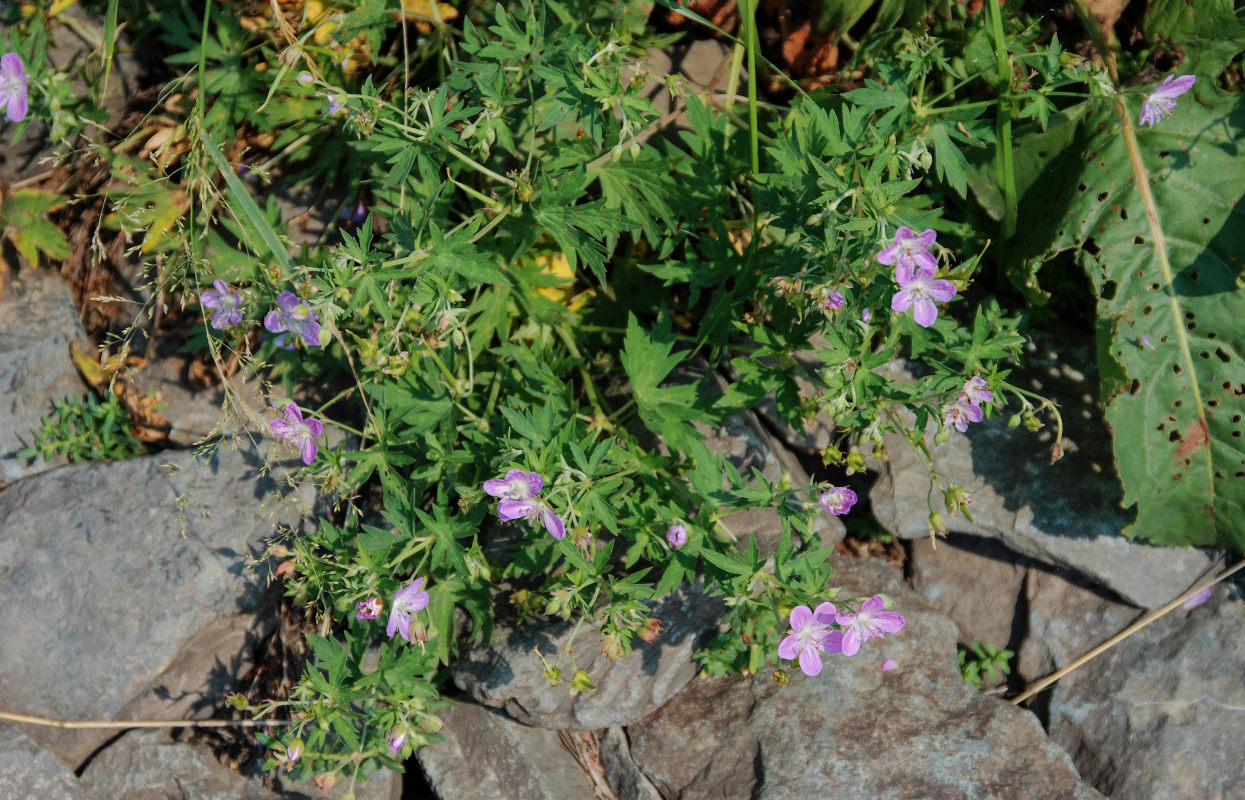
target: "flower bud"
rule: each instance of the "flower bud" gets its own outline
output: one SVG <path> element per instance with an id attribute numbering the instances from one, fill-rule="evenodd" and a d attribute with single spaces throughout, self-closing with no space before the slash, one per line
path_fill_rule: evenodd
<path id="1" fill-rule="evenodd" d="M 571 689 L 572 693 L 595 691 L 597 687 L 595 685 L 587 671 L 580 669 L 575 672 L 571 680 Z"/>
<path id="2" fill-rule="evenodd" d="M 938 512 L 933 512 L 929 518 L 929 528 L 931 535 L 935 533 L 945 537 L 947 534 L 947 528 L 943 516 Z"/>

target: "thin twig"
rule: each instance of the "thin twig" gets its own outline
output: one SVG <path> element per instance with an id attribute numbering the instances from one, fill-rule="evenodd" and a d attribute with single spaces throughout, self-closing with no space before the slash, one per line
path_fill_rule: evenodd
<path id="1" fill-rule="evenodd" d="M 192 719 L 170 720 L 60 720 L 10 712 L 0 711 L 0 720 L 46 727 L 65 729 L 115 729 L 193 727 L 212 728 L 237 727 L 286 726 L 296 724 L 289 720 L 234 720 L 216 719 L 196 720 Z"/>
<path id="2" fill-rule="evenodd" d="M 1245 568 L 1245 558 L 1235 565 L 1216 576 L 1195 586 L 1163 606 L 1150 612 L 1124 630 L 1108 639 L 1077 659 L 1027 688 L 1010 702 L 1017 705 L 1032 697 L 1067 674 L 1077 669 L 1167 614 L 1197 595 Z"/>

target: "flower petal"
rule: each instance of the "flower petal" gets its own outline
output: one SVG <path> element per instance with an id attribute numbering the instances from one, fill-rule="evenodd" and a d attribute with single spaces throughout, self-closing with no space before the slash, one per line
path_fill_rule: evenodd
<path id="1" fill-rule="evenodd" d="M 949 281 L 940 279 L 932 281 L 927 285 L 926 290 L 929 296 L 936 301 L 941 302 L 946 302 L 951 300 L 957 294 L 956 286 Z"/>
<path id="2" fill-rule="evenodd" d="M 842 654 L 847 657 L 855 655 L 859 650 L 862 643 L 862 639 L 860 631 L 855 627 L 850 627 L 843 632 L 842 645 Z"/>
<path id="3" fill-rule="evenodd" d="M 483 487 L 485 492 L 489 495 L 495 497 L 502 497 L 506 496 L 510 489 L 510 485 L 508 481 L 503 479 L 491 479 L 484 482 Z"/>
<path id="4" fill-rule="evenodd" d="M 913 298 L 913 294 L 911 290 L 907 289 L 903 289 L 895 294 L 892 299 L 891 306 L 893 311 L 900 312 L 906 311 L 912 304 Z"/>
<path id="5" fill-rule="evenodd" d="M 526 517 L 531 512 L 535 505 L 534 501 L 530 500 L 515 500 L 510 498 L 506 498 L 499 501 L 498 508 L 498 516 L 503 521 L 509 521 Z"/>
<path id="6" fill-rule="evenodd" d="M 807 675 L 811 677 L 817 676 L 820 672 L 822 668 L 822 663 L 819 651 L 810 647 L 802 650 L 799 655 L 799 662 L 801 670 Z"/>
<path id="7" fill-rule="evenodd" d="M 872 626 L 874 630 L 888 633 L 893 633 L 900 630 L 905 626 L 906 622 L 905 618 L 900 614 L 896 612 L 885 611 L 877 614 L 872 621 Z"/>
<path id="8" fill-rule="evenodd" d="M 314 462 L 318 452 L 318 448 L 317 444 L 313 438 L 307 437 L 300 443 L 300 448 L 302 459 L 305 465 L 309 465 Z"/>
<path id="9" fill-rule="evenodd" d="M 805 605 L 798 605 L 791 610 L 790 617 L 790 623 L 793 630 L 798 631 L 808 626 L 812 620 L 813 616 L 811 609 Z"/>
<path id="10" fill-rule="evenodd" d="M 913 313 L 915 321 L 922 327 L 927 328 L 933 325 L 936 321 L 938 313 L 935 304 L 928 298 L 924 296 L 917 296 L 913 303 Z"/>
<path id="11" fill-rule="evenodd" d="M 863 602 L 860 611 L 864 614 L 872 614 L 881 611 L 885 608 L 885 601 L 879 594 Z"/>
<path id="12" fill-rule="evenodd" d="M 777 651 L 779 657 L 786 660 L 793 660 L 798 657 L 797 646 L 799 639 L 798 635 L 793 633 L 784 638 L 780 644 Z"/>
<path id="13" fill-rule="evenodd" d="M 817 622 L 826 625 L 830 625 L 834 624 L 837 610 L 835 605 L 830 602 L 824 602 L 819 604 L 812 614 L 812 618 Z"/>
<path id="14" fill-rule="evenodd" d="M 917 241 L 923 248 L 927 249 L 933 245 L 936 241 L 936 232 L 932 229 L 925 229 L 923 232 L 915 237 Z"/>
<path id="15" fill-rule="evenodd" d="M 565 536 L 565 527 L 561 518 L 550 509 L 546 507 L 541 509 L 541 518 L 544 525 L 549 534 L 556 540 L 562 540 Z"/>
<path id="16" fill-rule="evenodd" d="M 828 632 L 823 642 L 823 646 L 826 653 L 842 653 L 844 635 L 842 631 L 837 630 L 833 630 Z"/>

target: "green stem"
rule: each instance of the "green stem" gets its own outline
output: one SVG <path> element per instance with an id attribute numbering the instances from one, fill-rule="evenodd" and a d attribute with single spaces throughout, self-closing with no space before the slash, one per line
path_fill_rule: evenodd
<path id="1" fill-rule="evenodd" d="M 756 51 L 758 47 L 756 20 L 757 0 L 744 0 L 740 5 L 742 17 L 741 22 L 744 28 L 748 68 L 748 91 L 750 148 L 752 171 L 754 178 L 760 171 L 759 161 L 758 116 L 756 68 Z"/>
<path id="2" fill-rule="evenodd" d="M 996 177 L 1004 195 L 1003 235 L 1008 238 L 1015 234 L 1017 219 L 1017 195 L 1012 147 L 1012 119 L 1011 64 L 997 0 L 987 0 L 985 5 L 989 19 L 996 56 L 996 63 L 998 72 L 999 108 L 996 123 Z"/>

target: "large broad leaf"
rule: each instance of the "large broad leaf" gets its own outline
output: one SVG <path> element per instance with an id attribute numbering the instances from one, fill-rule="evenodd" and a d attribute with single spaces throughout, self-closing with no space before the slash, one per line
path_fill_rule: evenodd
<path id="1" fill-rule="evenodd" d="M 1043 147 L 1049 160 L 1021 203 L 1022 230 L 1016 244 L 1040 261 L 1061 250 L 1075 250 L 1097 291 L 1103 397 L 1127 504 L 1137 504 L 1138 516 L 1127 533 L 1163 543 L 1245 547 L 1245 203 L 1245 161 L 1238 143 L 1245 128 L 1245 97 L 1222 95 L 1203 77 L 1192 92 L 1182 97 L 1174 114 L 1151 129 L 1135 127 L 1141 98 L 1130 98 L 1126 120 L 1108 106 L 1085 112 L 1073 141 L 1020 140 L 1019 149 Z"/>

